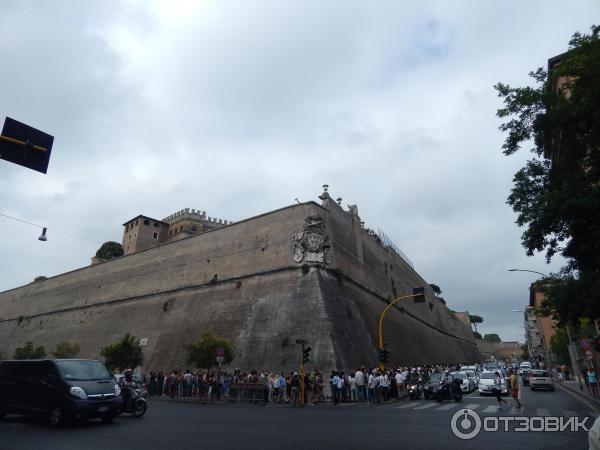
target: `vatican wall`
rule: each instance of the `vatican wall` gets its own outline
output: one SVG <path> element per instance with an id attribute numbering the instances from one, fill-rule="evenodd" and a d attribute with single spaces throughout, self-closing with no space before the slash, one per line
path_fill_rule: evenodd
<path id="1" fill-rule="evenodd" d="M 197 339 L 202 331 L 209 330 L 231 340 L 237 349 L 233 365 L 245 368 L 291 370 L 297 366 L 299 354 L 295 339 L 306 338 L 313 349 L 310 364 L 325 369 L 377 362 L 377 318 L 389 297 L 427 284 L 416 272 L 390 249 L 382 246 L 362 229 L 356 211 L 346 211 L 326 197 L 322 205 L 310 202 L 287 207 L 211 231 L 0 293 L 0 354 L 9 355 L 29 340 L 51 351 L 61 341 L 79 342 L 82 357 L 100 357 L 100 349 L 129 333 L 146 340 L 144 369 L 163 370 L 185 366 L 184 344 Z M 408 302 L 388 313 L 384 328 L 392 352 L 392 362 L 424 362 L 477 359 L 468 330 L 427 290 L 427 302 L 419 304 Z M 310 216 L 326 220 L 305 221 Z"/>

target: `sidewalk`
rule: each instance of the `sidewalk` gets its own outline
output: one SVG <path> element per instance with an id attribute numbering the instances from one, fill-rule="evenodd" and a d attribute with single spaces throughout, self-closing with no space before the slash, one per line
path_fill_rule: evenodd
<path id="1" fill-rule="evenodd" d="M 600 411 L 600 398 L 596 398 L 591 395 L 588 391 L 586 385 L 583 383 L 581 384 L 582 390 L 578 381 L 573 379 L 565 380 L 561 382 L 555 380 L 555 386 L 556 386 L 572 393 L 593 405 Z"/>

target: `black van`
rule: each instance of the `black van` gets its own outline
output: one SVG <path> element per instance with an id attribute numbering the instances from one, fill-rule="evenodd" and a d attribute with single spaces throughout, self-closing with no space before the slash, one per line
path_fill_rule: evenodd
<path id="1" fill-rule="evenodd" d="M 120 412 L 123 402 L 119 386 L 115 384 L 114 379 L 102 362 L 95 360 L 73 359 L 57 359 L 55 360 L 8 360 L 0 361 L 0 419 L 8 413 L 27 415 L 46 415 L 50 420 L 51 424 L 57 426 L 74 419 L 99 418 L 108 423 Z"/>

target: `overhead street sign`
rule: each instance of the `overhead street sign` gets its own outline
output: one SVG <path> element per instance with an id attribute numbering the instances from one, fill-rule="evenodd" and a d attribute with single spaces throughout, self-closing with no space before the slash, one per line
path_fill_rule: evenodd
<path id="1" fill-rule="evenodd" d="M 48 134 L 8 117 L 7 116 L 0 137 L 0 159 L 8 161 L 31 169 L 46 174 L 51 153 L 54 137 Z"/>

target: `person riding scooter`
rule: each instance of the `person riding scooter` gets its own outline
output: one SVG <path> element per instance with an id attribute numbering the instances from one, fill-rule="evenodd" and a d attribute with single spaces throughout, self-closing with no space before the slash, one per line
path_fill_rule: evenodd
<path id="1" fill-rule="evenodd" d="M 132 375 L 132 369 L 128 369 L 124 372 L 124 376 L 120 382 L 121 391 L 123 396 L 124 402 L 124 409 L 126 410 L 130 408 L 130 402 L 133 396 L 133 383 L 134 383 Z"/>

